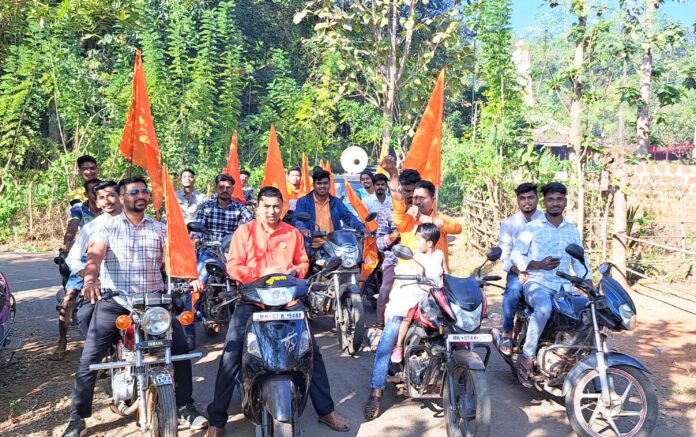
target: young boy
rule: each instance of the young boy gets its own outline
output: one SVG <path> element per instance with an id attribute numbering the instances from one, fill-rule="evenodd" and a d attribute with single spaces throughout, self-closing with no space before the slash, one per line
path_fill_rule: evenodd
<path id="1" fill-rule="evenodd" d="M 416 251 L 414 258 L 420 265 L 413 263 L 421 274 L 434 281 L 440 288 L 443 282 L 443 274 L 449 273 L 445 264 L 443 252 L 435 247 L 440 237 L 440 231 L 436 225 L 428 223 L 418 225 L 415 234 Z M 403 343 L 414 314 L 420 301 L 427 295 L 428 290 L 415 284 L 407 284 L 400 287 L 394 299 L 390 301 L 387 307 L 387 312 L 392 316 L 404 316 L 400 326 L 396 344 L 391 356 L 391 361 L 397 363 L 403 361 Z M 399 272 L 403 265 L 399 265 L 396 269 L 396 274 L 407 274 L 412 272 Z"/>

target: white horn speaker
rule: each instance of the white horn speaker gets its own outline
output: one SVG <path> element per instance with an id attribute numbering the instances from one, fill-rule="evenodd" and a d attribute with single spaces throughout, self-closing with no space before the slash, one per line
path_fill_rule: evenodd
<path id="1" fill-rule="evenodd" d="M 341 164 L 345 172 L 355 174 L 359 174 L 367 167 L 368 161 L 368 156 L 365 150 L 357 146 L 350 146 L 343 151 L 341 157 Z"/>

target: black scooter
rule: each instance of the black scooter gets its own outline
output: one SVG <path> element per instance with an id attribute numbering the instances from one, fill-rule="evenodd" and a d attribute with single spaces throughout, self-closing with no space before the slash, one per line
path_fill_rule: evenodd
<path id="1" fill-rule="evenodd" d="M 257 305 L 263 309 L 255 313 L 247 323 L 241 368 L 242 406 L 245 417 L 257 425 L 256 436 L 290 437 L 299 435 L 298 421 L 306 405 L 312 373 L 313 353 L 312 338 L 305 309 L 300 302 L 307 294 L 310 288 L 307 281 L 283 274 L 266 275 L 255 282 L 239 286 L 237 300 Z M 211 263 L 206 265 L 208 273 L 228 278 L 227 274 L 220 265 Z M 337 269 L 341 263 L 340 258 L 331 258 L 322 271 Z"/>

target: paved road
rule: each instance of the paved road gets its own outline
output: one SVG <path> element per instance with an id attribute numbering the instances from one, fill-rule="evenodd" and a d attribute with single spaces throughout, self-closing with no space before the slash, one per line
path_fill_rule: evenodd
<path id="1" fill-rule="evenodd" d="M 346 434 L 332 432 L 319 423 L 310 405 L 300 420 L 304 435 L 399 436 L 441 436 L 445 434 L 443 414 L 440 401 L 415 401 L 397 396 L 391 387 L 385 395 L 385 413 L 377 421 L 365 422 L 362 416 L 362 409 L 369 392 L 369 378 L 372 366 L 373 354 L 365 351 L 357 358 L 339 354 L 329 319 L 317 323 L 315 329 L 329 373 L 333 397 L 339 412 L 351 421 L 354 430 Z M 560 400 L 543 393 L 524 390 L 512 378 L 510 370 L 494 351 L 487 373 L 493 404 L 492 436 L 558 436 L 573 435 Z M 54 295 L 59 285 L 57 271 L 49 255 L 6 255 L 0 255 L 0 271 L 6 274 L 13 289 L 17 292 L 19 325 L 29 346 L 20 352 L 15 368 L 23 363 L 22 354 L 38 351 L 45 352 L 54 337 L 56 320 Z M 66 365 L 56 368 L 52 384 L 61 392 L 38 397 L 34 406 L 16 409 L 19 422 L 8 430 L 10 435 L 58 435 L 63 429 L 69 406 L 69 382 L 72 378 L 75 366 L 79 357 L 79 346 L 74 344 Z M 222 338 L 206 339 L 203 333 L 199 331 L 199 348 L 205 355 L 194 365 L 195 398 L 201 409 L 211 400 L 213 387 Z M 102 394 L 98 394 L 93 418 L 88 421 L 88 426 L 95 432 L 110 436 L 136 435 L 133 423 L 127 420 L 119 420 L 106 409 L 107 402 Z M 228 435 L 253 436 L 253 427 L 240 413 L 238 397 L 232 401 L 230 420 L 227 425 Z M 23 393 L 26 398 L 42 391 L 46 384 L 30 388 L 19 387 L 11 380 L 3 380 L 8 385 L 2 389 L 17 398 Z M 6 406 L 11 399 L 2 398 L 8 394 L 0 394 L 0 403 Z M 82 340 L 75 330 L 70 337 L 76 341 Z M 670 434 L 667 428 L 657 434 Z"/>

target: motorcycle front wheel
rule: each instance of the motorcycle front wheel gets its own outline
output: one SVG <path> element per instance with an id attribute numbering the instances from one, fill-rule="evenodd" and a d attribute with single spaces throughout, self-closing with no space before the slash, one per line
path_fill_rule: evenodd
<path id="1" fill-rule="evenodd" d="M 346 350 L 350 355 L 354 355 L 361 348 L 365 333 L 364 308 L 361 294 L 346 293 L 341 297 L 342 313 L 342 322 L 338 323 L 338 317 L 336 320 L 336 327 L 340 350 Z"/>
<path id="2" fill-rule="evenodd" d="M 151 428 L 151 437 L 173 437 L 177 436 L 178 421 L 177 418 L 177 409 L 173 385 L 160 385 L 150 384 L 147 393 L 147 398 L 149 421 Z"/>
<path id="3" fill-rule="evenodd" d="M 294 430 L 293 423 L 287 423 L 281 422 L 273 418 L 273 437 L 294 437 L 295 435 Z"/>
<path id="4" fill-rule="evenodd" d="M 598 371 L 594 369 L 587 370 L 578 377 L 565 399 L 566 411 L 572 427 L 577 434 L 582 437 L 597 436 L 631 436 L 646 437 L 650 435 L 657 421 L 658 409 L 656 390 L 645 374 L 641 370 L 628 366 L 607 367 L 607 378 L 610 388 L 610 404 L 605 406 L 601 393 L 601 388 Z"/>
<path id="5" fill-rule="evenodd" d="M 491 418 L 491 402 L 488 385 L 484 371 L 475 371 L 463 368 L 458 368 L 453 375 L 448 375 L 448 379 L 453 377 L 455 393 L 451 393 L 447 381 L 444 385 L 443 401 L 445 412 L 447 437 L 486 437 L 490 434 Z M 454 408 L 450 405 L 454 403 Z"/>

